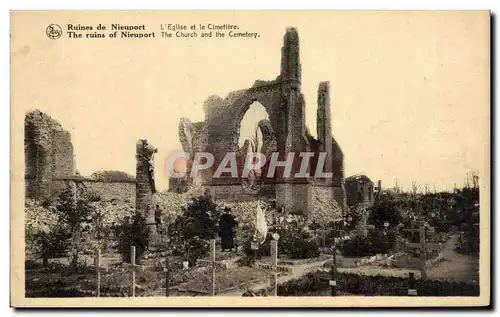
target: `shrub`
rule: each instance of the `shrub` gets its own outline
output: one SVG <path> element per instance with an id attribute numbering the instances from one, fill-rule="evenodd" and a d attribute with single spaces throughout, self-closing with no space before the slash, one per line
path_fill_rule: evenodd
<path id="1" fill-rule="evenodd" d="M 25 240 L 27 253 L 37 258 L 42 258 L 45 266 L 47 265 L 53 248 L 58 246 L 58 243 L 52 247 L 51 246 L 54 231 L 57 227 L 57 218 L 53 210 L 52 211 L 48 205 L 41 204 L 36 201 L 28 199 L 25 203 Z"/>
<path id="2" fill-rule="evenodd" d="M 102 181 L 128 181 L 133 180 L 136 178 L 135 177 L 127 173 L 122 171 L 112 170 L 108 170 L 106 171 L 102 171 L 94 172 L 90 177 L 97 180 Z"/>
<path id="3" fill-rule="evenodd" d="M 48 263 L 47 259 L 62 256 L 69 248 L 71 257 L 70 262 L 74 271 L 83 263 L 80 258 L 83 254 L 83 250 L 82 245 L 85 241 L 85 234 L 91 230 L 92 219 L 95 209 L 90 202 L 84 189 L 67 186 L 59 195 L 54 208 L 47 203 L 45 204 L 46 208 L 42 207 L 38 211 L 45 209 L 51 211 L 45 214 L 47 219 L 38 223 L 46 228 L 29 238 L 35 238 L 37 244 L 39 248 L 44 264 Z M 28 229 L 28 233 L 33 232 L 33 227 Z M 50 225 L 46 224 L 45 221 L 49 221 Z M 28 228 L 31 224 L 27 223 Z M 27 241 L 28 243 L 35 241 Z M 32 248 L 28 245 L 28 249 Z"/>
<path id="4" fill-rule="evenodd" d="M 213 201 L 210 196 L 205 194 L 192 199 L 185 208 L 183 206 L 183 213 L 175 219 L 174 223 L 170 227 L 168 231 L 172 242 L 177 245 L 176 249 L 181 250 L 186 260 L 190 261 L 190 265 L 194 265 L 198 259 L 207 255 L 209 250 L 207 240 L 216 238 L 218 231 L 218 222 L 219 214 L 217 210 L 216 205 Z"/>
<path id="5" fill-rule="evenodd" d="M 278 243 L 279 244 L 280 252 L 289 255 L 290 258 L 295 259 L 304 259 L 317 257 L 320 253 L 319 248 L 315 241 L 311 237 L 309 233 L 304 231 L 297 228 L 291 228 L 282 231 L 280 235 L 281 236 Z"/>
<path id="6" fill-rule="evenodd" d="M 145 217 L 137 212 L 133 217 L 133 221 L 131 224 L 128 217 L 124 218 L 121 224 L 115 227 L 115 234 L 117 238 L 117 248 L 124 262 L 130 262 L 131 253 L 131 246 L 136 246 L 136 262 L 139 262 L 140 257 L 142 256 L 149 246 L 149 227 L 146 223 Z"/>
<path id="7" fill-rule="evenodd" d="M 306 296 L 310 293 L 326 289 L 328 287 L 328 283 L 326 280 L 322 279 L 320 275 L 314 272 L 309 273 L 298 279 L 288 281 L 282 284 L 278 285 L 278 296 Z"/>
<path id="8" fill-rule="evenodd" d="M 317 257 L 321 254 L 320 253 L 319 248 L 315 242 L 310 240 L 306 240 L 299 236 L 299 237 L 289 240 L 292 244 L 288 249 L 288 255 L 293 259 L 305 259 Z"/>
<path id="9" fill-rule="evenodd" d="M 389 253 L 392 249 L 395 243 L 396 239 L 396 235 L 392 232 L 388 232 L 385 234 L 381 231 L 375 230 L 369 232 L 366 238 L 361 235 L 357 236 L 350 240 L 344 241 L 342 245 L 342 254 L 349 256 L 366 256 L 373 255 L 381 253 Z"/>
<path id="10" fill-rule="evenodd" d="M 337 285 L 338 292 L 346 292 L 351 294 L 367 296 L 407 296 L 409 282 L 407 278 L 378 276 L 370 276 L 348 273 L 340 273 L 336 275 Z M 310 296 L 315 293 L 327 292 L 329 286 L 328 281 L 331 276 L 322 272 L 313 272 L 307 274 L 300 278 L 286 282 L 278 286 L 278 296 Z M 479 296 L 479 286 L 475 284 L 459 283 L 455 282 L 428 280 L 421 280 L 419 279 L 414 282 L 419 296 Z"/>
<path id="11" fill-rule="evenodd" d="M 391 227 L 395 227 L 400 223 L 402 219 L 401 212 L 401 206 L 399 206 L 399 202 L 397 200 L 393 200 L 391 196 L 380 196 L 370 208 L 371 213 L 368 219 L 369 223 L 374 225 L 377 228 L 383 228 L 385 221 L 389 223 Z"/>

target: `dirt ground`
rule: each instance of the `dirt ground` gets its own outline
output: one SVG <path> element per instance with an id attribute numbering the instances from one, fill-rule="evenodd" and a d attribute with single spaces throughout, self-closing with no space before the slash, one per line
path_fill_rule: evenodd
<path id="1" fill-rule="evenodd" d="M 445 260 L 437 263 L 428 270 L 427 274 L 429 279 L 444 280 L 449 280 L 458 282 L 479 283 L 479 259 L 474 256 L 465 255 L 455 252 L 455 246 L 457 242 L 458 236 L 454 234 L 447 242 L 442 252 Z"/>
<path id="2" fill-rule="evenodd" d="M 458 282 L 479 283 L 479 259 L 476 257 L 460 254 L 455 251 L 455 245 L 459 236 L 453 234 L 445 244 L 442 252 L 444 260 L 435 264 L 431 267 L 427 269 L 427 273 L 428 279 L 437 280 L 444 280 Z M 407 277 L 409 272 L 414 272 L 416 277 L 420 278 L 420 271 L 415 269 L 393 268 L 385 268 L 374 265 L 365 265 L 363 266 L 348 268 L 338 268 L 339 272 L 350 273 L 355 273 L 373 276 L 378 275 L 400 277 Z"/>
<path id="3" fill-rule="evenodd" d="M 56 259 L 52 269 L 38 268 L 27 269 L 26 278 L 27 296 L 95 296 L 95 272 L 88 272 L 81 274 L 73 274 L 68 272 L 67 259 Z M 444 260 L 435 264 L 427 270 L 428 279 L 472 283 L 479 283 L 479 259 L 476 257 L 460 254 L 455 251 L 455 245 L 459 236 L 454 235 L 446 242 L 442 252 Z M 240 268 L 231 265 L 229 270 L 219 273 L 216 285 L 220 295 L 240 296 L 247 289 L 257 289 L 269 287 L 270 271 L 260 269 Z M 102 265 L 112 268 L 109 272 L 102 274 L 102 293 L 109 293 L 108 296 L 128 296 L 130 275 L 126 269 L 121 269 L 119 264 L 120 260 L 118 256 L 108 255 L 103 257 Z M 164 283 L 166 275 L 162 272 L 155 272 L 148 269 L 143 273 L 137 274 L 138 296 L 158 296 L 165 293 Z M 185 272 L 180 267 L 174 269 L 171 287 L 182 284 L 184 287 L 196 289 L 203 285 L 209 285 L 210 276 L 203 267 Z M 417 279 L 420 275 L 419 270 L 378 267 L 374 265 L 366 265 L 357 267 L 339 267 L 339 272 L 402 277 L 407 277 L 409 272 L 414 272 Z M 294 265 L 294 273 L 278 276 L 279 283 L 299 278 L 308 272 L 321 268 L 328 258 L 317 258 L 316 262 Z M 171 296 L 187 295 L 182 292 L 178 294 L 172 289 Z M 241 287 L 231 288 L 240 284 L 244 284 L 248 281 L 254 282 Z M 233 254 L 225 254 L 224 258 L 235 259 Z M 198 291 L 202 293 L 209 291 L 204 288 Z M 118 284 L 124 287 L 117 288 Z"/>

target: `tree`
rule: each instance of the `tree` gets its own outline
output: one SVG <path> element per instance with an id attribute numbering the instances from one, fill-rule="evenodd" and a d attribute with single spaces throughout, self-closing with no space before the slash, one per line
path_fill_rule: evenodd
<path id="1" fill-rule="evenodd" d="M 208 246 L 207 241 L 213 239 L 217 236 L 219 212 L 217 210 L 216 205 L 208 194 L 204 194 L 195 198 L 188 202 L 187 206 L 183 208 L 183 213 L 177 217 L 174 223 L 169 231 L 173 238 L 177 238 L 180 248 L 184 250 L 184 255 L 191 265 L 194 265 L 199 258 L 206 255 L 208 251 Z"/>
<path id="2" fill-rule="evenodd" d="M 94 194 L 90 194 L 85 189 L 73 187 L 68 185 L 59 195 L 54 203 L 47 201 L 40 203 L 28 199 L 25 204 L 25 214 L 26 218 L 25 225 L 27 251 L 37 257 L 41 257 L 44 266 L 48 266 L 48 259 L 65 255 L 70 248 L 70 263 L 76 271 L 78 264 L 79 254 L 83 251 L 81 245 L 85 239 L 84 235 L 90 231 L 93 225 L 92 220 L 96 218 L 96 208 L 90 203 L 97 198 Z"/>
<path id="3" fill-rule="evenodd" d="M 54 212 L 51 208 L 31 199 L 27 199 L 25 203 L 25 239 L 27 255 L 31 255 L 36 259 L 41 258 L 44 266 L 48 266 L 48 259 L 51 258 L 55 251 L 60 251 L 60 239 L 53 233 L 57 227 L 57 219 L 55 216 Z"/>
<path id="4" fill-rule="evenodd" d="M 77 198 L 77 189 L 68 185 L 60 194 L 57 201 L 55 209 L 55 214 L 57 218 L 57 228 L 53 234 L 57 236 L 63 246 L 71 246 L 71 258 L 70 262 L 74 270 L 76 270 L 78 266 L 79 253 L 82 251 L 81 244 L 83 243 L 82 234 L 89 231 L 92 221 L 92 217 L 95 209 L 86 198 L 85 191 L 80 189 L 80 198 Z"/>
<path id="5" fill-rule="evenodd" d="M 374 203 L 370 208 L 370 214 L 368 222 L 372 224 L 378 228 L 383 228 L 385 223 L 388 222 L 391 227 L 395 227 L 400 223 L 402 219 L 400 207 L 398 202 L 392 197 L 388 195 L 380 195 Z"/>
<path id="6" fill-rule="evenodd" d="M 465 187 L 462 189 L 456 191 L 454 197 L 458 218 L 458 224 L 461 227 L 464 234 L 465 244 L 461 246 L 459 251 L 468 254 L 477 254 L 479 250 L 479 187 Z"/>
<path id="7" fill-rule="evenodd" d="M 133 180 L 136 178 L 135 177 L 127 173 L 122 171 L 112 170 L 104 170 L 106 171 L 102 171 L 94 172 L 90 177 L 97 180 L 102 181 L 126 181 Z"/>
<path id="8" fill-rule="evenodd" d="M 138 264 L 141 257 L 147 249 L 149 245 L 149 233 L 150 229 L 146 222 L 145 216 L 139 213 L 135 213 L 131 223 L 129 217 L 125 217 L 120 225 L 115 228 L 118 242 L 118 250 L 122 257 L 122 260 L 127 262 L 130 261 L 130 255 L 131 246 L 136 246 L 136 260 Z"/>

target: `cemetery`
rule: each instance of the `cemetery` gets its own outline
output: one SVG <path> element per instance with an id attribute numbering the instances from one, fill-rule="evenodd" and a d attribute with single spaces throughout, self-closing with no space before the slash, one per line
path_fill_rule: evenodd
<path id="1" fill-rule="evenodd" d="M 457 236 L 464 228 L 464 221 L 471 221 L 466 213 L 470 206 L 452 206 L 452 210 L 440 210 L 443 219 L 457 214 L 449 231 L 441 232 L 446 226 L 427 227 L 429 222 L 410 220 L 406 229 L 404 218 L 399 221 L 404 226 L 370 227 L 365 238 L 363 231 L 331 224 L 330 230 L 312 230 L 301 222 L 301 217 L 290 217 L 282 223 L 273 223 L 273 219 L 266 218 L 266 238 L 255 242 L 257 210 L 247 220 L 235 217 L 247 226 L 239 225 L 235 250 L 221 251 L 217 217 L 225 211 L 200 190 L 191 200 L 199 203 L 185 203 L 177 215 L 162 216 L 163 227 L 158 227 L 157 232 L 163 241 L 158 244 L 149 243 L 147 225 L 140 227 L 128 222 L 134 215 L 124 202 L 105 202 L 83 189 L 78 189 L 78 202 L 71 202 L 71 190 L 63 191 L 53 207 L 28 199 L 26 206 L 26 242 L 27 249 L 26 272 L 26 297 L 98 296 L 103 297 L 144 296 L 277 296 L 332 296 L 332 285 L 329 281 L 335 280 L 335 296 L 407 295 L 410 276 L 414 279 L 420 295 L 437 296 L 463 296 L 478 293 L 478 282 L 446 276 L 432 275 L 432 271 L 445 261 L 449 267 L 454 263 L 443 257 L 443 252 L 456 252 L 465 246 L 475 248 L 471 235 L 466 232 Z M 75 238 L 68 230 L 70 226 L 82 228 L 78 244 L 73 243 Z M 271 214 L 272 201 L 259 211 L 267 216 Z M 473 188 L 465 188 L 455 194 L 473 194 Z M 67 215 L 73 205 L 78 216 Z M 193 215 L 197 215 L 198 221 L 190 222 Z M 113 213 L 107 211 L 117 208 L 121 211 Z M 425 231 L 425 241 L 418 235 Z M 444 251 L 445 246 L 454 250 Z"/>

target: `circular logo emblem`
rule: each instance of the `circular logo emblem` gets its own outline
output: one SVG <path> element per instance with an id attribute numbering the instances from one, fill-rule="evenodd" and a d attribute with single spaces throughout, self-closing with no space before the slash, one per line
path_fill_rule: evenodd
<path id="1" fill-rule="evenodd" d="M 49 38 L 54 40 L 60 38 L 62 34 L 62 30 L 60 26 L 56 24 L 51 24 L 47 27 L 46 32 L 46 34 Z"/>

